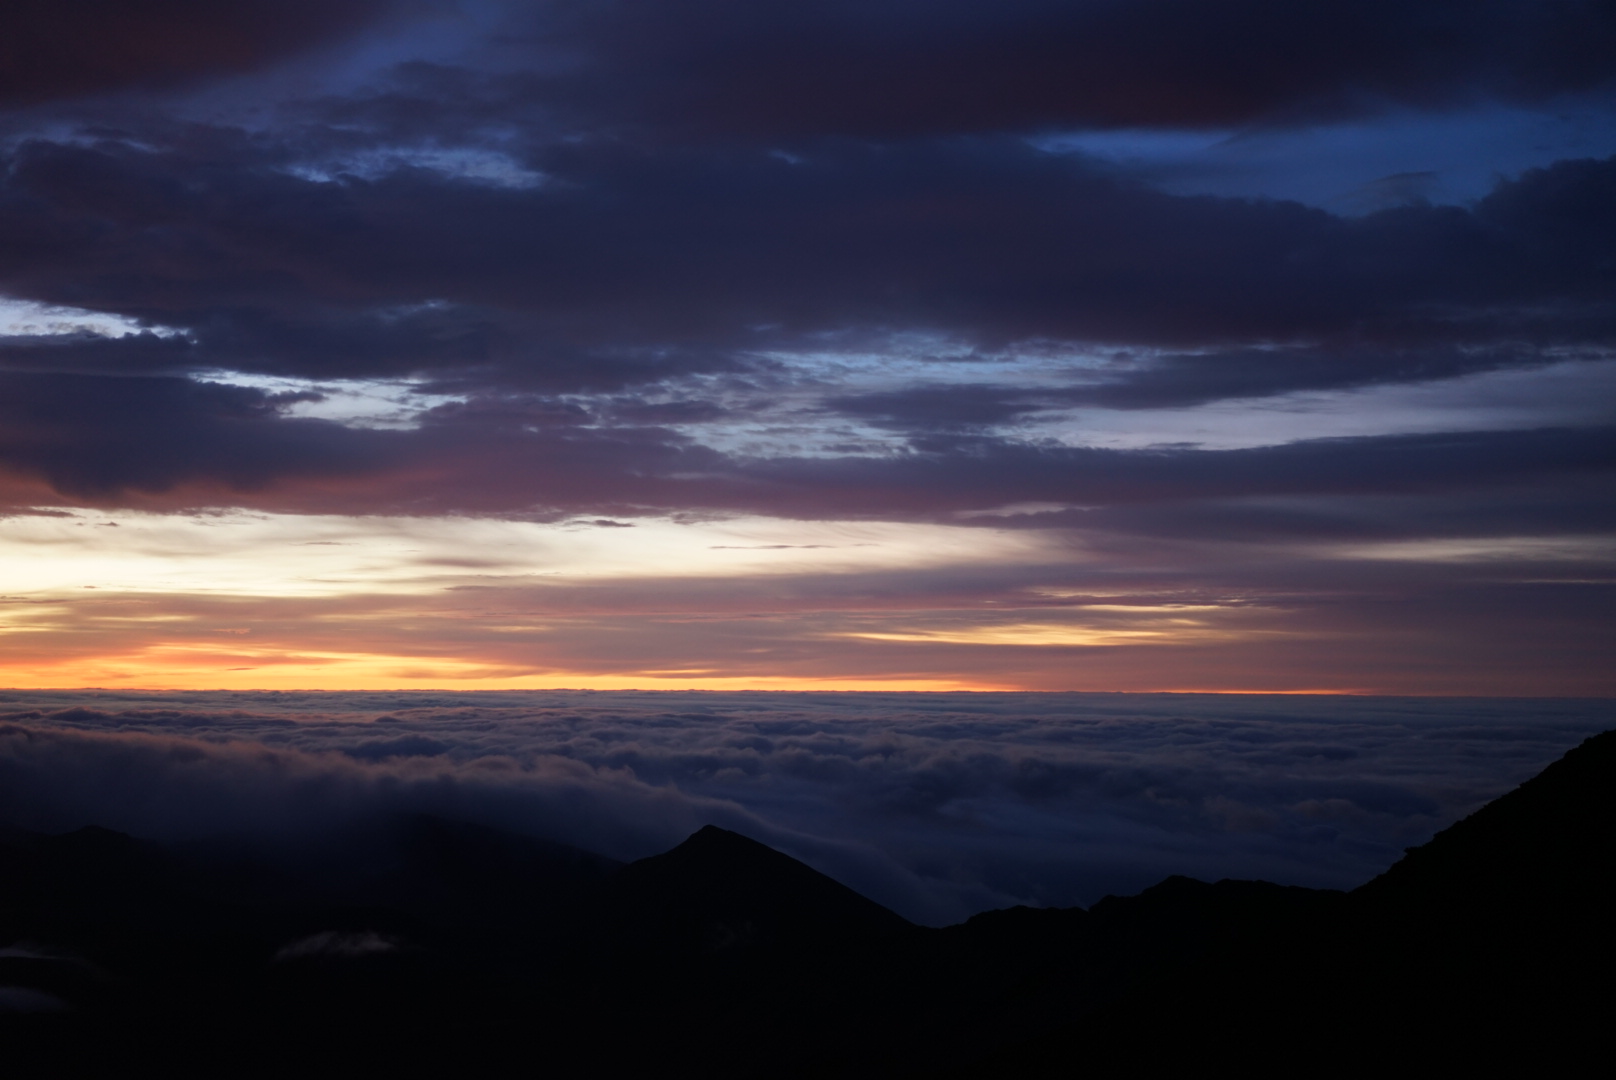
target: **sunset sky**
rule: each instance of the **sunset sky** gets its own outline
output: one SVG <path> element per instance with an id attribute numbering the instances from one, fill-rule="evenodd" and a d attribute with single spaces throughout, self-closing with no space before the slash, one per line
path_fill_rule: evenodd
<path id="1" fill-rule="evenodd" d="M 1616 6 L 1606 0 L 679 0 L 148 0 L 12 0 L 0 7 L 0 685 L 25 688 L 1165 690 L 1514 695 L 1616 695 Z"/>

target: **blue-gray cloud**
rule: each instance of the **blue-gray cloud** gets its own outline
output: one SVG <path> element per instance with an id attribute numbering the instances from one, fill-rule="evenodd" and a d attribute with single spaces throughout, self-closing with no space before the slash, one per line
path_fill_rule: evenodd
<path id="1" fill-rule="evenodd" d="M 687 137 L 785 139 L 829 133 L 888 138 L 918 133 L 1094 127 L 1204 127 L 1307 116 L 1373 113 L 1391 106 L 1442 107 L 1484 98 L 1525 101 L 1608 84 L 1616 70 L 1616 13 L 1602 2 L 1324 0 L 1301 6 L 1278 0 L 1078 0 L 942 0 L 818 0 L 810 3 L 754 4 L 739 0 L 698 0 L 671 8 L 654 3 L 578 3 L 562 1 L 530 8 L 529 34 L 574 60 L 561 74 L 534 80 L 555 102 Z"/>
<path id="2" fill-rule="evenodd" d="M 147 333 L 18 335 L 0 339 L 8 429 L 0 463 L 83 500 L 184 486 L 239 492 L 438 468 L 442 490 L 403 498 L 423 510 L 584 510 L 574 492 L 598 493 L 601 513 L 636 506 L 744 509 L 757 479 L 702 446 L 689 425 L 745 422 L 691 379 L 721 377 L 763 388 L 817 349 L 881 351 L 897 335 L 919 333 L 1014 360 L 1017 350 L 1133 349 L 1136 358 L 1069 384 L 995 385 L 941 377 L 919 387 L 822 393 L 827 418 L 902 432 L 914 459 L 771 462 L 811 513 L 866 513 L 861 487 L 889 501 L 888 474 L 939 471 L 963 485 L 951 501 L 926 475 L 904 475 L 901 485 L 953 510 L 981 508 L 971 478 L 992 470 L 1057 480 L 1023 484 L 1030 500 L 1151 468 L 1143 459 L 1043 452 L 1000 429 L 1051 408 L 1175 408 L 1226 399 L 1424 381 L 1608 354 L 1615 339 L 1616 160 L 1563 161 L 1504 181 L 1472 206 L 1403 205 L 1352 219 L 1289 202 L 1172 195 L 1082 154 L 1048 152 L 1024 136 L 1049 125 L 1222 123 L 1376 102 L 1445 107 L 1473 95 L 1520 101 L 1605 85 L 1611 13 L 1598 3 L 1279 6 L 1271 3 L 993 4 L 754 5 L 703 0 L 673 19 L 657 5 L 544 4 L 501 23 L 498 49 L 439 63 L 407 62 L 308 100 L 284 99 L 248 124 L 222 106 L 198 122 L 193 99 L 100 97 L 0 116 L 0 289 L 16 297 L 114 314 Z M 469 400 L 425 414 L 432 429 L 411 440 L 275 416 L 291 398 L 212 386 L 220 372 L 306 380 L 391 378 Z M 196 37 L 266 19 L 262 42 L 339 41 L 386 5 L 352 4 L 190 20 Z M 155 85 L 176 79 L 113 50 L 82 88 Z M 153 34 L 195 6 L 176 1 L 149 14 Z M 217 70 L 247 70 L 280 54 L 268 45 Z M 1206 458 L 1239 489 L 1243 458 Z M 537 482 L 515 461 L 567 462 Z M 717 478 L 660 491 L 657 475 Z M 28 4 L 11 14 L 25 28 L 46 17 Z M 506 493 L 466 475 L 514 477 Z M 858 91 L 878 73 L 890 93 Z M 839 90 L 809 93 L 834 71 Z"/>

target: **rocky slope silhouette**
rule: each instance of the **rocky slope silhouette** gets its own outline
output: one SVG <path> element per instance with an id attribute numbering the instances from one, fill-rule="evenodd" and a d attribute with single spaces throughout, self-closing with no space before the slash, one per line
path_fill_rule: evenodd
<path id="1" fill-rule="evenodd" d="M 993 911 L 944 930 L 917 927 L 803 864 L 738 834 L 708 826 L 669 852 L 630 864 L 493 829 L 423 817 L 390 819 L 307 846 L 159 845 L 94 827 L 63 835 L 0 833 L 0 1034 L 15 1074 L 126 1071 L 135 1063 L 180 1074 L 319 1075 L 372 1070 L 615 1075 L 648 1068 L 669 1076 L 947 1076 L 1140 1075 L 1172 1067 L 1357 1071 L 1393 1060 L 1443 1067 L 1530 1067 L 1596 1047 L 1613 1003 L 1611 910 L 1616 899 L 1616 731 L 1589 740 L 1532 780 L 1453 826 L 1353 893 L 1173 877 L 1131 898 L 1108 897 L 1089 909 Z"/>

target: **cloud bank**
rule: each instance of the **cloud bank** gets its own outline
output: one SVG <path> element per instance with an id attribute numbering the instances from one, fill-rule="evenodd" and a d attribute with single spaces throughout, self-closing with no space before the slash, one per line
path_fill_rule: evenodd
<path id="1" fill-rule="evenodd" d="M 1098 695 L 541 693 L 149 694 L 81 691 L 7 694 L 0 720 L 0 813 L 10 825 L 61 830 L 92 822 L 168 840 L 239 834 L 310 839 L 381 813 L 422 811 L 509 828 L 628 859 L 663 851 L 706 822 L 738 830 L 789 852 L 914 919 L 939 925 L 1007 904 L 1087 905 L 1107 893 L 1133 892 L 1173 872 L 1349 888 L 1373 876 L 1414 844 L 1511 787 L 1611 720 L 1607 704 L 1591 702 Z"/>

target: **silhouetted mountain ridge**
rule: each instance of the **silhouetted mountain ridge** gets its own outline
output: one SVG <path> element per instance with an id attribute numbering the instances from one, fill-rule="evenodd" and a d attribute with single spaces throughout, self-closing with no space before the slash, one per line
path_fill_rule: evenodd
<path id="1" fill-rule="evenodd" d="M 1117 1074 L 1214 1065 L 1352 1071 L 1387 1059 L 1527 1065 L 1589 1045 L 1611 1004 L 1611 902 L 1616 899 L 1616 732 L 1588 740 L 1535 778 L 1443 832 L 1353 893 L 1173 876 L 1133 897 L 1107 897 L 1086 910 L 1007 908 L 941 930 L 918 927 L 810 867 L 743 835 L 708 825 L 668 852 L 625 865 L 564 845 L 421 815 L 378 820 L 304 844 L 212 842 L 167 847 L 94 827 L 58 836 L 0 832 L 0 994 L 36 1010 L 0 1015 L 11 1059 L 98 1072 L 135 1058 L 173 1071 L 278 1075 L 447 1067 L 494 1072 L 507 1054 L 542 1046 L 547 1065 L 571 1075 L 615 1075 L 634 1070 L 713 1076 L 1065 1075 L 1077 1066 Z"/>
<path id="2" fill-rule="evenodd" d="M 1616 731 L 1587 740 L 1538 775 L 1407 853 L 1383 874 L 1346 895 L 1284 889 L 1264 883 L 1166 883 L 1114 903 L 1153 932 L 1185 942 L 1179 961 L 1148 972 L 1149 956 L 1163 951 L 1159 943 L 1134 955 L 1133 981 L 1072 1019 L 954 1073 L 959 1076 L 1055 1076 L 1070 1072 L 1072 1048 L 1081 1045 L 1087 1065 L 1111 1075 L 1146 1075 L 1221 1062 L 1248 1070 L 1292 1072 L 1303 1061 L 1311 1072 L 1350 1073 L 1381 1069 L 1388 1060 L 1444 1072 L 1563 1069 L 1601 1047 L 1616 992 L 1609 975 L 1616 954 L 1611 915 L 1616 894 Z M 1233 932 L 1183 939 L 1185 929 L 1216 927 L 1219 888 L 1247 899 L 1224 912 L 1234 918 Z M 1198 889 L 1205 901 L 1150 914 L 1151 894 L 1170 886 L 1185 899 Z M 1296 903 L 1286 918 L 1260 904 L 1283 896 Z M 1092 921 L 1114 902 L 1109 897 L 1089 910 Z"/>
<path id="3" fill-rule="evenodd" d="M 670 851 L 632 863 L 613 876 L 599 903 L 607 917 L 620 920 L 619 941 L 632 947 L 680 952 L 719 953 L 771 948 L 804 951 L 853 940 L 880 940 L 914 929 L 906 920 L 827 876 L 767 846 L 733 832 L 708 824 Z"/>
<path id="4" fill-rule="evenodd" d="M 1555 906 L 1569 903 L 1609 908 L 1616 899 L 1616 803 L 1611 785 L 1616 776 L 1616 731 L 1589 738 L 1533 778 L 1441 832 L 1425 845 L 1409 849 L 1396 864 L 1357 891 L 1382 903 L 1442 905 L 1486 896 L 1490 907 L 1527 913 L 1541 911 L 1551 896 Z"/>

